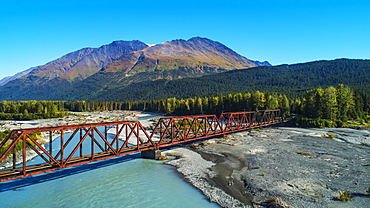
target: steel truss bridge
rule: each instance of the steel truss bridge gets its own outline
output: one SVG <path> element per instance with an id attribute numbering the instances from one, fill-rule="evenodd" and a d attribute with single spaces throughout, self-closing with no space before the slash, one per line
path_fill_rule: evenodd
<path id="1" fill-rule="evenodd" d="M 123 121 L 60 126 L 23 129 L 17 129 L 12 131 L 0 144 L 0 166 L 8 164 L 7 168 L 3 167 L 0 171 L 0 182 L 34 175 L 93 162 L 106 159 L 148 150 L 157 150 L 163 147 L 201 139 L 213 137 L 250 129 L 267 126 L 283 122 L 281 115 L 280 110 L 262 110 L 243 112 L 223 113 L 218 117 L 215 115 L 202 115 L 175 117 L 166 117 L 160 118 L 155 125 L 149 128 L 145 128 L 139 121 Z M 38 164 L 34 164 L 27 161 L 27 157 L 31 151 L 40 158 Z M 39 137 L 41 132 L 43 140 L 36 138 Z M 35 136 L 37 132 L 39 136 Z"/>

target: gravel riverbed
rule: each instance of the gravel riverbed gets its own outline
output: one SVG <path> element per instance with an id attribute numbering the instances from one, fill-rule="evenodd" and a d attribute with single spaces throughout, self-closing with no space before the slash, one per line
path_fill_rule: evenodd
<path id="1" fill-rule="evenodd" d="M 370 131 L 345 128 L 310 129 L 281 127 L 277 128 L 266 128 L 259 131 L 246 131 L 228 135 L 226 138 L 212 139 L 193 145 L 187 149 L 174 149 L 164 154 L 176 155 L 179 159 L 167 162 L 177 167 L 179 172 L 183 174 L 186 180 L 202 191 L 210 200 L 218 203 L 223 207 L 268 207 L 275 203 L 275 207 L 312 207 L 316 208 L 327 207 L 350 207 L 363 208 L 370 207 L 370 197 L 366 191 L 370 186 Z M 334 199 L 342 191 L 349 191 L 352 200 L 344 202 Z M 336 138 L 330 139 L 323 135 L 333 134 Z"/>

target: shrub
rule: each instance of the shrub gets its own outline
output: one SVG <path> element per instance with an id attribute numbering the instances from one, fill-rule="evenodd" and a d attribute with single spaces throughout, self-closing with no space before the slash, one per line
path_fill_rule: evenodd
<path id="1" fill-rule="evenodd" d="M 301 151 L 297 151 L 296 153 L 304 156 L 313 156 L 309 153 L 306 153 Z"/>
<path id="2" fill-rule="evenodd" d="M 339 194 L 339 196 L 337 196 L 334 198 L 340 201 L 350 201 L 352 200 L 350 196 L 350 192 L 348 191 L 340 191 Z"/>
<path id="3" fill-rule="evenodd" d="M 254 128 L 250 129 L 250 131 L 261 131 L 261 129 L 259 128 Z"/>
<path id="4" fill-rule="evenodd" d="M 335 138 L 335 134 L 331 133 L 325 133 L 321 135 L 323 136 L 323 137 L 332 139 Z"/>

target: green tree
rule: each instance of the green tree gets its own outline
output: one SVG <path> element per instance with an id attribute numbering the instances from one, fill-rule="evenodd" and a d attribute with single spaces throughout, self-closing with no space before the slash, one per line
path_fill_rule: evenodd
<path id="1" fill-rule="evenodd" d="M 279 103 L 278 98 L 274 95 L 267 95 L 266 98 L 266 109 L 277 109 L 279 107 Z"/>
<path id="2" fill-rule="evenodd" d="M 253 110 L 255 110 L 264 109 L 266 100 L 264 93 L 260 92 L 261 91 L 257 91 L 253 93 L 252 92 L 251 97 L 253 105 Z"/>
<path id="3" fill-rule="evenodd" d="M 320 114 L 319 118 L 329 119 L 332 120 L 336 120 L 338 116 L 338 110 L 337 93 L 337 89 L 333 87 L 329 87 L 325 89 L 321 99 Z"/>
<path id="4" fill-rule="evenodd" d="M 346 88 L 343 84 L 339 84 L 337 87 L 337 102 L 339 114 L 339 119 L 344 121 L 348 120 L 350 111 L 354 106 L 355 104 L 353 92 L 348 88 Z"/>
<path id="5" fill-rule="evenodd" d="M 287 117 L 290 116 L 290 104 L 289 100 L 286 95 L 279 95 L 278 99 L 279 103 L 279 107 L 281 111 L 283 117 Z M 275 107 L 274 109 L 276 109 Z"/>

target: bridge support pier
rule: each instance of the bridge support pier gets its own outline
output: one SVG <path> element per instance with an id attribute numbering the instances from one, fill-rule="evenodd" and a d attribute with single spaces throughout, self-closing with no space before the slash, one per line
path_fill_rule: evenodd
<path id="1" fill-rule="evenodd" d="M 161 151 L 159 150 L 145 150 L 147 151 L 142 151 L 141 153 L 141 157 L 143 158 L 154 159 L 158 160 L 161 156 Z"/>

